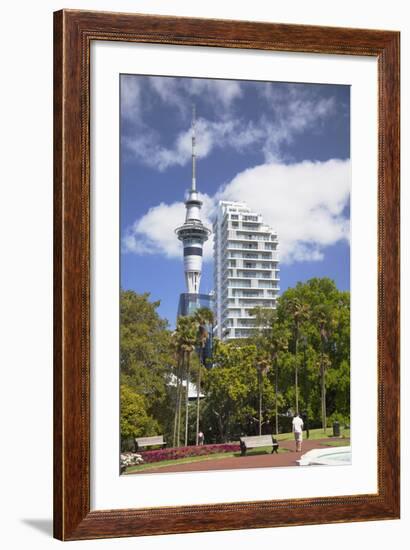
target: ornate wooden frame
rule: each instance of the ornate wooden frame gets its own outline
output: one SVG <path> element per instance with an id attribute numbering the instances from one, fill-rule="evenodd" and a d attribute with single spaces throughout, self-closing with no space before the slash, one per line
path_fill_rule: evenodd
<path id="1" fill-rule="evenodd" d="M 190 532 L 398 518 L 400 506 L 399 447 L 399 90 L 399 32 L 218 20 L 211 20 L 130 14 L 62 10 L 54 15 L 54 277 L 54 536 L 64 540 Z M 89 105 L 90 44 L 92 40 L 139 42 L 316 53 L 373 56 L 378 60 L 379 117 L 378 204 L 378 493 L 366 495 L 156 508 L 91 511 L 89 494 L 90 376 L 89 226 L 90 222 L 89 197 L 90 192 Z"/>

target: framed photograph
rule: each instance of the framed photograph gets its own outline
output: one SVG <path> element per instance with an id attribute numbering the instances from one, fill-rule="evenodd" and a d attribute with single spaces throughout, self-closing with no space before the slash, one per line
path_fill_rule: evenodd
<path id="1" fill-rule="evenodd" d="M 399 431 L 399 32 L 65 10 L 54 13 L 54 305 L 54 537 L 70 540 L 399 518 L 400 508 Z"/>

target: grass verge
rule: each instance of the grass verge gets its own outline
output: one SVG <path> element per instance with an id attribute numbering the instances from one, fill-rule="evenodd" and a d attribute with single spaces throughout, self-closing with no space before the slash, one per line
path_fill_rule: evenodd
<path id="1" fill-rule="evenodd" d="M 313 440 L 322 439 L 329 437 L 329 438 L 333 436 L 333 429 L 328 427 L 325 434 L 322 428 L 318 428 L 320 429 L 315 429 L 309 430 L 309 440 Z M 292 432 L 290 433 L 285 433 L 272 436 L 279 441 L 293 440 L 294 436 Z M 350 429 L 341 428 L 341 438 L 350 438 Z M 307 432 L 303 432 L 304 439 L 306 439 L 305 434 Z M 335 441 L 335 439 L 332 440 Z"/>
<path id="2" fill-rule="evenodd" d="M 339 447 L 348 445 L 351 443 L 346 443 L 346 440 L 341 440 L 343 441 L 337 440 L 331 440 L 333 441 L 323 442 L 321 445 L 324 447 Z"/>
<path id="3" fill-rule="evenodd" d="M 236 457 L 241 457 L 240 452 L 227 452 L 223 453 L 216 453 L 211 455 L 187 457 L 179 459 L 170 460 L 166 460 L 159 462 L 143 464 L 128 467 L 125 473 L 126 475 L 138 472 L 147 471 L 164 467 L 171 465 L 183 464 L 215 460 L 220 459 Z M 271 454 L 272 447 L 264 447 L 246 452 L 246 456 L 253 456 L 267 454 Z M 288 449 L 279 448 L 279 453 L 289 452 Z"/>

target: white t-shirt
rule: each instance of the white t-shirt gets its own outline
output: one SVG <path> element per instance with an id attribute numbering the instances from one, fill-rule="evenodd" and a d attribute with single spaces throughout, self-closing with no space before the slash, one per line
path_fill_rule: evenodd
<path id="1" fill-rule="evenodd" d="M 302 432 L 303 426 L 303 421 L 300 417 L 296 416 L 295 419 L 294 417 L 292 423 L 293 427 L 293 431 L 297 433 L 298 433 Z"/>

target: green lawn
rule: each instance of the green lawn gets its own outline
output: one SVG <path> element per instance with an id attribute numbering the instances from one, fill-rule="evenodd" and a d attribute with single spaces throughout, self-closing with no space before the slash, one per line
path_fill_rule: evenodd
<path id="1" fill-rule="evenodd" d="M 309 430 L 309 440 L 313 440 L 322 439 L 333 436 L 333 428 L 327 428 L 325 435 L 322 428 L 317 429 Z M 272 436 L 279 441 L 293 440 L 294 436 L 292 432 L 288 433 L 285 433 Z M 350 438 L 350 429 L 340 428 L 341 437 L 346 438 Z M 304 439 L 306 432 L 303 433 Z"/>
<path id="2" fill-rule="evenodd" d="M 346 446 L 347 444 L 345 440 L 332 440 L 322 444 L 322 446 L 329 447 L 337 447 Z"/>
<path id="3" fill-rule="evenodd" d="M 250 450 L 246 452 L 246 456 L 252 456 L 266 454 L 271 454 L 272 450 L 272 446 L 267 446 L 265 447 L 261 447 L 256 449 Z M 278 447 L 278 453 L 289 452 L 288 449 Z M 240 452 L 237 452 L 233 453 L 229 453 L 233 456 L 238 457 L 242 456 Z"/>
<path id="4" fill-rule="evenodd" d="M 125 474 L 131 474 L 138 471 L 147 471 L 172 465 L 181 464 L 214 460 L 226 458 L 238 457 L 242 456 L 240 452 L 226 452 L 224 453 L 216 453 L 208 455 L 196 456 L 181 458 L 182 459 L 166 460 L 154 463 L 142 464 L 128 467 Z M 261 447 L 261 448 L 248 451 L 245 456 L 252 456 L 266 454 L 270 454 L 272 450 L 272 447 Z M 287 449 L 279 448 L 278 453 L 289 452 Z"/>

